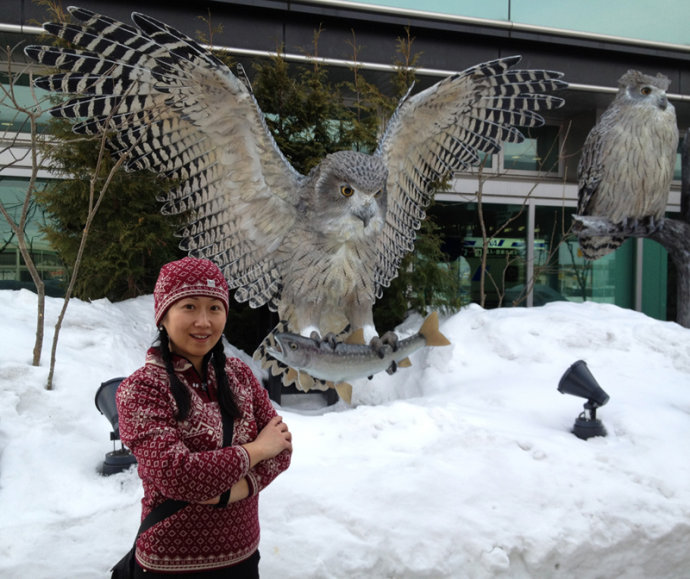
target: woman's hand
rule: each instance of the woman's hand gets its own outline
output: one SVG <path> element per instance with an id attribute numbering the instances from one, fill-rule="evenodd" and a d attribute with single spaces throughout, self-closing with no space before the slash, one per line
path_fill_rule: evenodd
<path id="1" fill-rule="evenodd" d="M 259 433 L 254 441 L 242 445 L 248 453 L 250 458 L 250 469 L 262 461 L 276 456 L 285 450 L 292 451 L 292 435 L 280 416 L 275 416 Z M 247 481 L 243 478 L 231 488 L 229 503 L 245 499 L 249 494 L 249 487 Z M 199 503 L 206 505 L 217 505 L 220 501 L 220 496 Z"/>
<path id="2" fill-rule="evenodd" d="M 292 451 L 292 436 L 287 426 L 280 416 L 275 416 L 259 433 L 256 439 L 249 443 L 242 445 L 248 453 L 250 458 L 250 468 L 262 461 L 276 456 L 285 450 Z"/>

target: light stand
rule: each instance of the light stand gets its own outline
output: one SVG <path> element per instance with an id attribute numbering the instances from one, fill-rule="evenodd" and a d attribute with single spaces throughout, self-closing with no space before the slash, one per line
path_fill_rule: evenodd
<path id="1" fill-rule="evenodd" d="M 608 394 L 601 388 L 583 360 L 578 360 L 568 368 L 559 382 L 558 391 L 565 394 L 569 394 L 588 399 L 584 406 L 585 410 L 576 419 L 572 431 L 578 438 L 585 440 L 595 436 L 606 436 L 607 432 L 602 422 L 596 416 L 596 410 L 608 402 L 609 398 Z"/>
<path id="2" fill-rule="evenodd" d="M 136 463 L 136 459 L 132 453 L 120 442 L 120 449 L 116 448 L 116 441 L 120 440 L 119 429 L 119 423 L 116 403 L 115 398 L 117 388 L 124 378 L 121 377 L 108 380 L 100 385 L 95 397 L 95 404 L 97 408 L 108 420 L 111 424 L 113 429 L 110 434 L 110 438 L 113 442 L 113 451 L 106 453 L 104 461 L 99 470 L 105 477 L 125 470 Z"/>

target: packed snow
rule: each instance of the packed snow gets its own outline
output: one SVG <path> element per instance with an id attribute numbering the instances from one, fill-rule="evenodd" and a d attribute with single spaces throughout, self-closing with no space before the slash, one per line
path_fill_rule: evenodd
<path id="1" fill-rule="evenodd" d="M 441 329 L 453 345 L 415 352 L 412 367 L 355 382 L 352 404 L 326 406 L 320 394 L 284 396 L 279 410 L 295 435 L 292 467 L 261 494 L 261 573 L 263 578 L 677 578 L 690 575 L 690 330 L 610 305 L 559 302 L 532 309 L 515 308 L 486 311 L 475 305 L 441 321 Z M 40 368 L 31 365 L 36 313 L 36 295 L 25 291 L 0 291 L 0 575 L 4 579 L 91 579 L 109 576 L 109 568 L 130 548 L 139 523 L 141 488 L 135 469 L 104 478 L 97 471 L 109 449 L 111 424 L 95 409 L 94 396 L 101 381 L 128 374 L 141 365 L 154 336 L 152 297 L 148 296 L 120 303 L 71 301 L 60 337 L 53 391 L 45 390 L 52 332 L 62 300 L 47 299 L 45 347 Z M 582 441 L 570 432 L 574 421 L 586 400 L 557 391 L 559 380 L 572 363 L 582 359 L 611 400 L 597 412 L 609 435 Z M 414 315 L 397 330 L 402 337 L 415 333 L 422 320 Z"/>

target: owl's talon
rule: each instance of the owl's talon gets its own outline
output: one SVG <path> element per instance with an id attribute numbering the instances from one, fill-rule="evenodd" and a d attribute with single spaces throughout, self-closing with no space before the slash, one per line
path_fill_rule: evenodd
<path id="1" fill-rule="evenodd" d="M 654 216 L 648 216 L 646 220 L 647 227 L 649 234 L 657 232 L 663 229 L 664 223 L 664 218 L 662 217 L 658 218 Z"/>
<path id="2" fill-rule="evenodd" d="M 391 331 L 388 331 L 381 336 L 381 341 L 383 344 L 391 346 L 393 352 L 397 351 L 399 346 L 399 340 L 398 335 Z"/>
<path id="3" fill-rule="evenodd" d="M 390 331 L 382 335 L 381 337 L 375 336 L 371 339 L 369 345 L 378 355 L 382 360 L 387 353 L 386 346 L 389 346 L 393 352 L 397 351 L 399 340 L 397 335 L 394 332 Z"/>
<path id="4" fill-rule="evenodd" d="M 385 352 L 384 345 L 380 337 L 375 336 L 370 340 L 369 345 L 372 349 L 382 360 L 385 356 Z"/>
<path id="5" fill-rule="evenodd" d="M 639 225 L 639 221 L 637 218 L 631 217 L 626 217 L 623 222 L 623 229 L 626 230 L 631 230 L 633 231 L 637 229 Z"/>
<path id="6" fill-rule="evenodd" d="M 335 350 L 337 343 L 338 345 L 338 340 L 336 334 L 329 332 L 321 339 L 321 343 L 327 345 L 331 350 Z"/>

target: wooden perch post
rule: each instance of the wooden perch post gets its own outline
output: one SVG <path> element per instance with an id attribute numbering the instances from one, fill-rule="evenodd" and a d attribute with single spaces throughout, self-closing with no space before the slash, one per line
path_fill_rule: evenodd
<path id="1" fill-rule="evenodd" d="M 616 224 L 604 217 L 588 216 L 575 216 L 576 221 L 574 231 L 579 235 L 593 237 L 602 236 L 644 237 L 657 241 L 666 249 L 677 270 L 677 317 L 676 322 L 685 327 L 690 329 L 690 133 L 689 128 L 684 137 L 681 149 L 681 204 L 680 219 L 662 219 L 654 223 L 643 220 L 638 222 L 630 221 Z"/>

